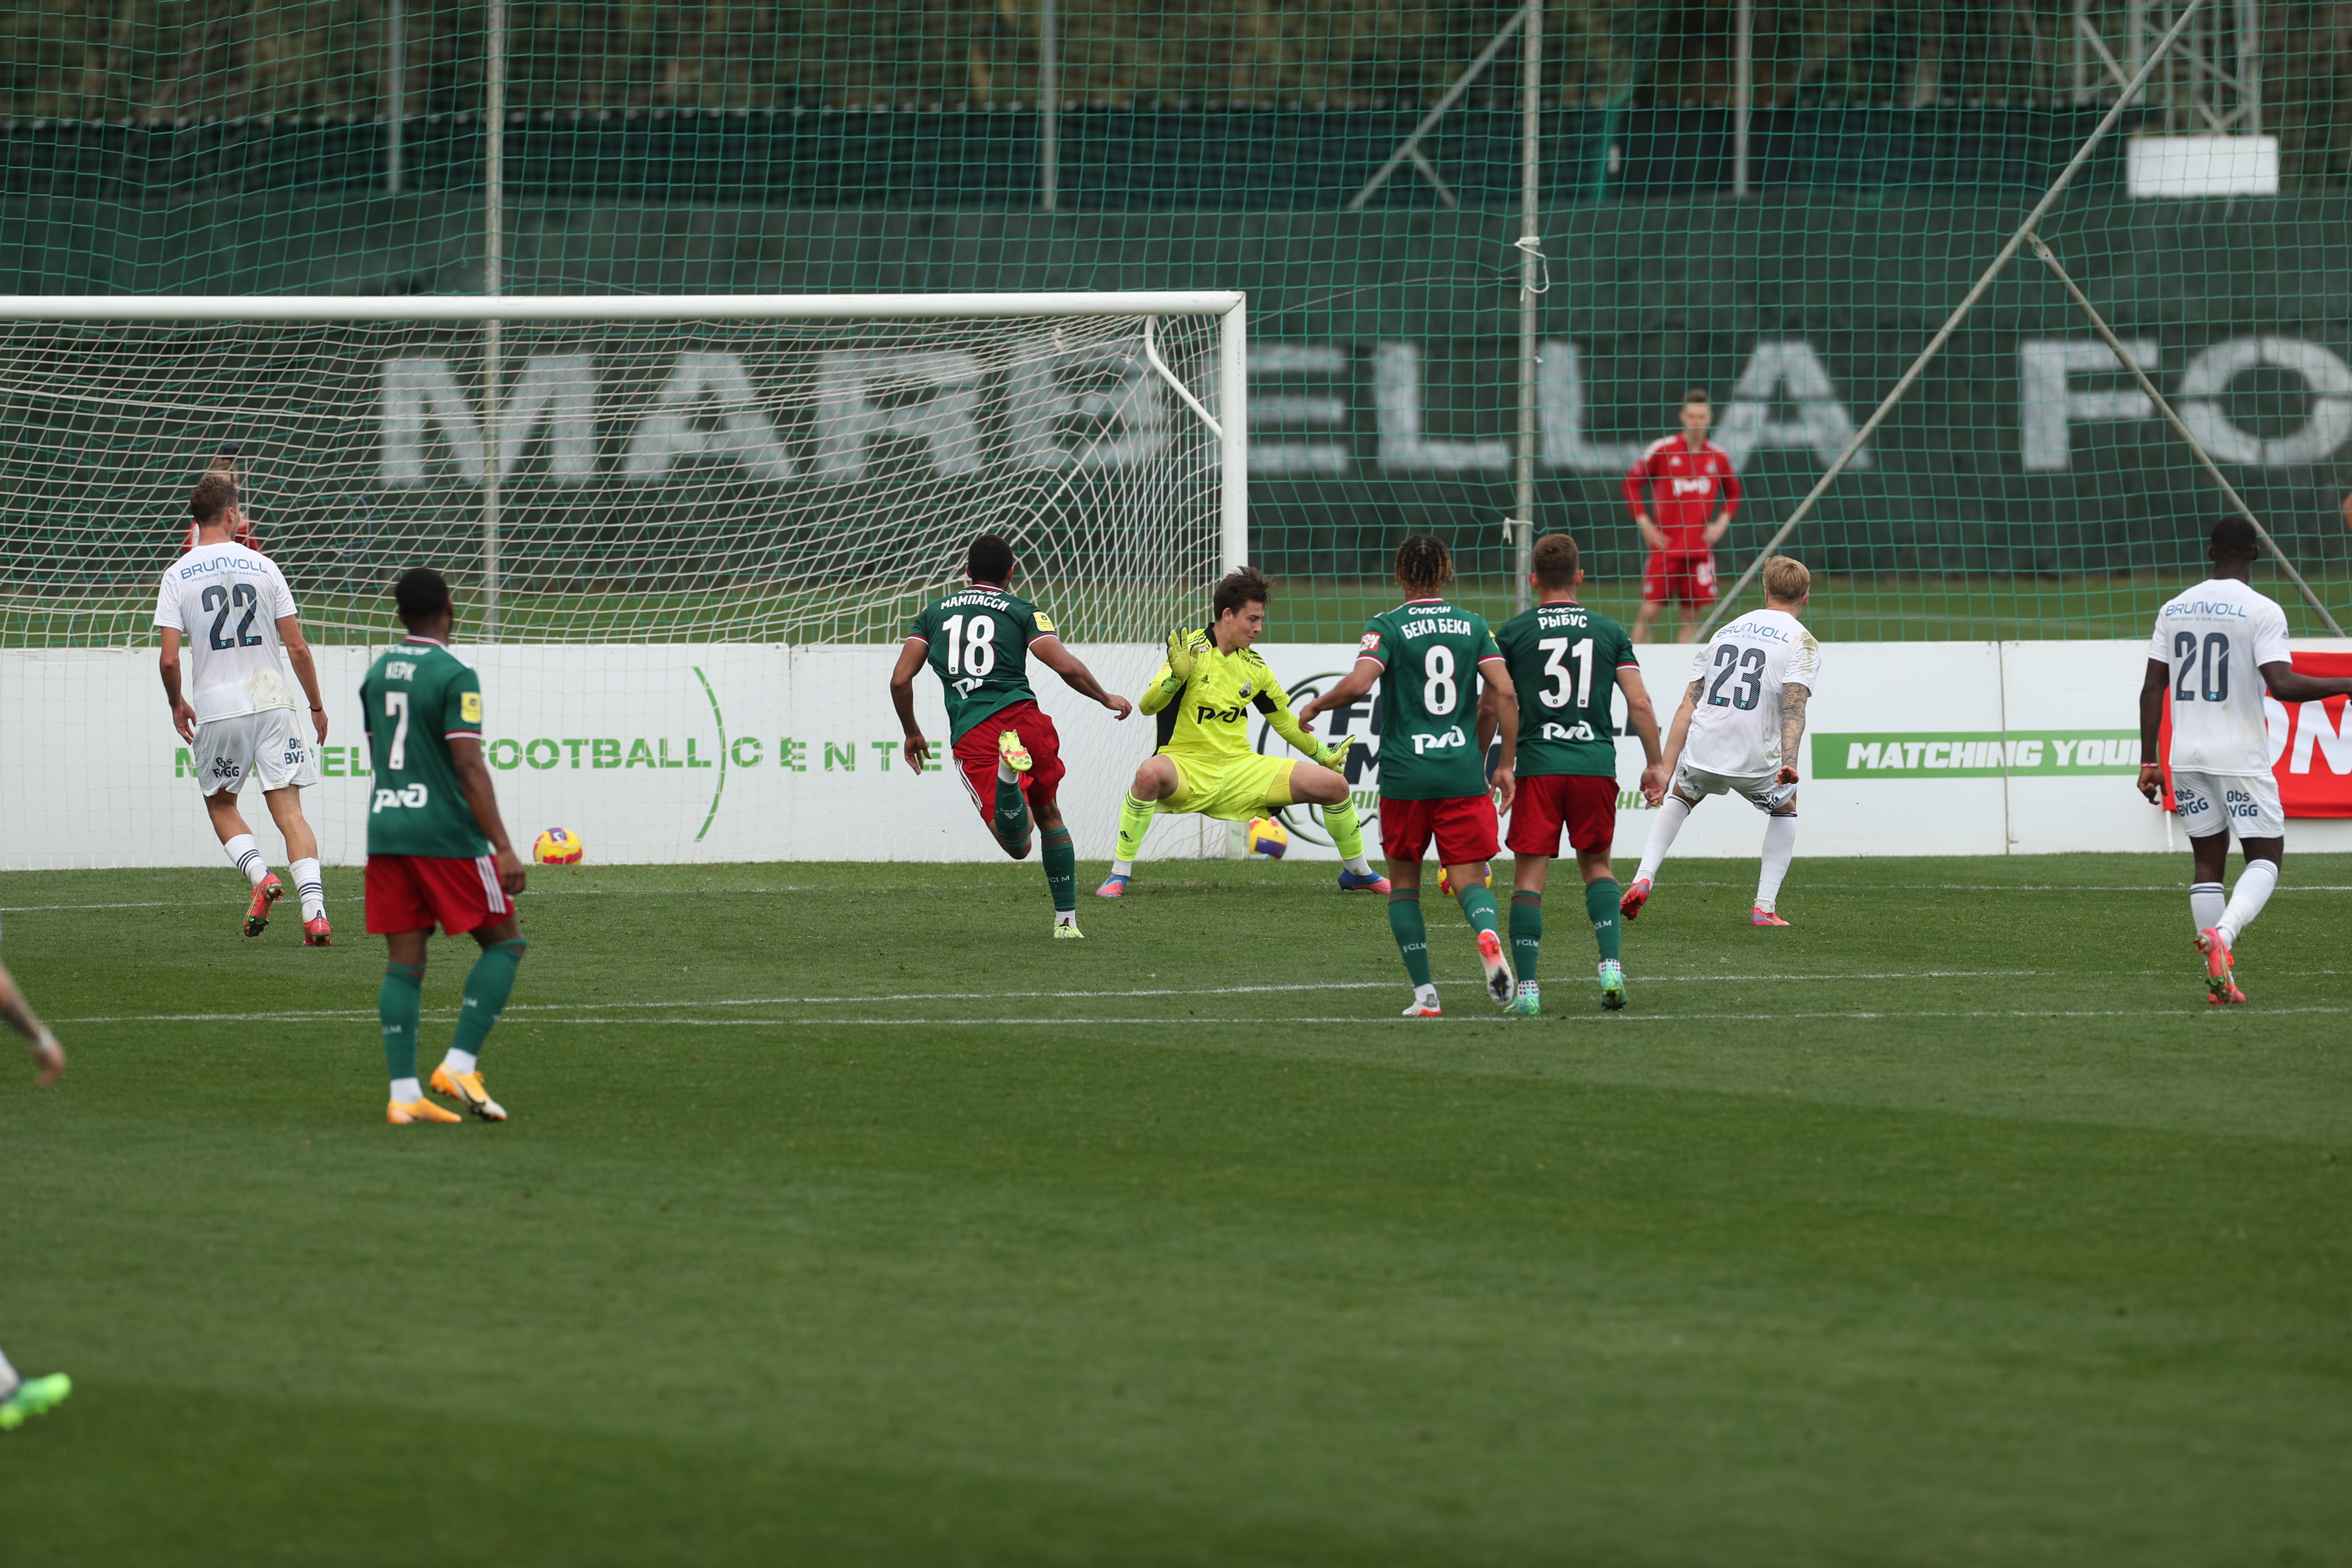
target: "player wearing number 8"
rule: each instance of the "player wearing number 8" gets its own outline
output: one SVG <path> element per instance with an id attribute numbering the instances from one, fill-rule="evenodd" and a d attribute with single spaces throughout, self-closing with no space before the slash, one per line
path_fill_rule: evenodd
<path id="1" fill-rule="evenodd" d="M 1487 684 L 1503 740 L 1500 780 L 1507 806 L 1519 723 L 1513 687 L 1496 641 L 1484 618 L 1442 596 L 1454 576 L 1450 551 L 1434 536 L 1415 533 L 1399 545 L 1395 574 L 1409 596 L 1403 605 L 1373 617 L 1363 632 L 1354 669 L 1300 711 L 1302 725 L 1322 711 L 1345 707 L 1380 685 L 1380 818 L 1389 872 L 1391 929 L 1416 992 L 1405 1016 L 1439 1017 L 1440 1005 L 1430 970 L 1425 921 L 1419 901 L 1422 859 L 1433 839 L 1459 905 L 1475 934 L 1489 994 L 1500 1006 L 1514 1003 L 1515 986 L 1499 932 L 1486 864 L 1497 852 L 1496 806 L 1488 787 L 1483 752 L 1474 746 L 1481 676 Z"/>
<path id="2" fill-rule="evenodd" d="M 919 774 L 929 760 L 930 743 L 921 733 L 912 703 L 914 677 L 927 661 L 943 684 L 953 753 L 971 798 L 1007 856 L 1019 860 L 1030 854 L 1033 823 L 1044 833 L 1041 859 L 1055 916 L 1054 936 L 1076 939 L 1075 853 L 1058 805 L 1058 786 L 1065 774 L 1055 727 L 1039 707 L 1027 676 L 1032 653 L 1077 691 L 1125 719 L 1132 708 L 1125 698 L 1105 692 L 1085 665 L 1065 648 L 1051 617 L 1009 592 L 1015 561 L 1010 542 L 992 533 L 975 537 L 967 552 L 968 586 L 929 605 L 915 617 L 889 680 L 890 696 L 902 726 L 902 750 L 909 767 Z"/>

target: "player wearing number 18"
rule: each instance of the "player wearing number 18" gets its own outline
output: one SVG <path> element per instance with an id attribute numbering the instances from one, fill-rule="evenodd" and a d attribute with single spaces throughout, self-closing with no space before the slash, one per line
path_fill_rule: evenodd
<path id="1" fill-rule="evenodd" d="M 1530 581 L 1538 602 L 1496 632 L 1519 700 L 1520 722 L 1507 843 L 1517 858 L 1509 923 L 1511 955 L 1519 990 L 1509 1011 L 1526 1016 L 1541 1013 L 1537 972 L 1543 926 L 1542 900 L 1552 858 L 1560 853 L 1563 835 L 1575 852 L 1583 880 L 1585 906 L 1598 943 L 1601 1004 L 1612 1011 L 1625 1005 L 1619 900 L 1610 859 L 1615 831 L 1618 784 L 1612 691 L 1624 691 L 1631 725 L 1646 754 L 1641 787 L 1654 806 L 1663 795 L 1666 778 L 1656 720 L 1625 627 L 1575 601 L 1582 579 L 1578 545 L 1569 535 L 1554 533 L 1535 542 Z M 1491 691 L 1479 717 L 1479 750 L 1482 756 L 1496 725 Z"/>
<path id="2" fill-rule="evenodd" d="M 430 1086 L 486 1121 L 505 1121 L 508 1113 L 486 1094 L 478 1055 L 505 1005 L 526 948 L 509 895 L 522 891 L 526 874 L 503 826 L 481 748 L 485 708 L 478 675 L 447 649 L 453 617 L 447 584 L 438 573 L 420 566 L 404 573 L 395 584 L 395 605 L 408 635 L 375 660 L 360 689 L 374 773 L 369 816 L 365 889 L 366 930 L 387 937 L 388 961 L 378 1009 L 391 1089 L 387 1120 L 395 1125 L 462 1120 L 426 1098 L 416 1079 L 416 1046 L 427 945 L 436 921 L 450 936 L 471 935 L 482 950 L 464 982 L 462 1009 L 452 1043 Z"/>
<path id="3" fill-rule="evenodd" d="M 1473 743 L 1479 703 L 1475 683 L 1483 677 L 1490 690 L 1503 742 L 1499 781 L 1507 808 L 1519 725 L 1514 689 L 1496 641 L 1484 618 L 1442 596 L 1454 574 L 1449 548 L 1431 534 L 1414 534 L 1399 545 L 1395 575 L 1410 597 L 1403 605 L 1370 620 L 1353 669 L 1300 711 L 1301 723 L 1352 702 L 1380 685 L 1380 819 L 1389 873 L 1391 929 L 1416 992 L 1405 1017 L 1441 1016 L 1439 996 L 1431 976 L 1425 921 L 1419 901 L 1422 859 L 1433 838 L 1459 906 L 1474 930 L 1491 998 L 1507 1007 L 1516 1000 L 1513 976 L 1504 952 L 1486 864 L 1497 852 L 1496 804 L 1489 790 L 1483 754 Z"/>
<path id="4" fill-rule="evenodd" d="M 1126 699 L 1105 691 L 1084 664 L 1064 647 L 1051 617 L 1009 592 L 1015 560 L 1010 542 L 992 533 L 974 538 L 966 555 L 970 585 L 929 605 L 915 617 L 889 680 L 890 697 L 902 726 L 904 756 L 918 774 L 929 762 L 929 742 L 921 733 L 912 703 L 914 677 L 927 661 L 943 684 L 953 755 L 973 803 L 1007 856 L 1021 860 L 1030 853 L 1033 822 L 1044 834 L 1041 858 L 1055 913 L 1054 937 L 1076 939 L 1075 852 L 1058 806 L 1058 786 L 1065 774 L 1055 728 L 1038 705 L 1027 677 L 1031 654 L 1075 689 L 1125 719 L 1132 708 Z"/>

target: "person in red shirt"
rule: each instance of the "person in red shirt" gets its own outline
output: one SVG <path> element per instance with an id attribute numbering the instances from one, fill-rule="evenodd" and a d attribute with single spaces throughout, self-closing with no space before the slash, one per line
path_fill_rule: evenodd
<path id="1" fill-rule="evenodd" d="M 223 448 L 211 461 L 207 473 L 224 475 L 232 485 L 241 485 L 242 479 L 236 460 L 241 449 L 233 446 Z M 248 517 L 241 510 L 237 512 L 229 542 L 251 550 L 258 551 L 257 536 Z M 193 551 L 200 542 L 201 524 L 192 520 L 184 536 L 183 553 Z"/>
<path id="2" fill-rule="evenodd" d="M 1631 636 L 1635 643 L 1653 641 L 1653 625 L 1670 600 L 1685 606 L 1676 640 L 1690 643 L 1697 631 L 1696 611 L 1714 603 L 1717 595 L 1713 547 L 1727 531 L 1742 496 L 1740 484 L 1730 456 L 1707 439 L 1712 406 L 1704 389 L 1687 392 L 1681 409 L 1682 433 L 1655 441 L 1643 452 L 1624 482 L 1624 497 L 1650 552 L 1644 569 L 1643 598 Z"/>

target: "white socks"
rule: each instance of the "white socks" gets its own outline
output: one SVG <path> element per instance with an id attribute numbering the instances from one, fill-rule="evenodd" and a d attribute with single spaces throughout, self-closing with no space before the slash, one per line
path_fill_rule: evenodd
<path id="1" fill-rule="evenodd" d="M 1125 877 L 1131 877 L 1134 871 L 1134 863 L 1129 860 L 1115 860 L 1111 867 L 1111 875 Z"/>
<path id="2" fill-rule="evenodd" d="M 390 1086 L 390 1100 L 395 1103 L 406 1105 L 413 1104 L 424 1098 L 424 1091 L 418 1079 L 415 1076 L 393 1081 Z"/>
<path id="3" fill-rule="evenodd" d="M 1360 856 L 1344 860 L 1345 868 L 1351 874 L 1359 876 L 1368 876 L 1372 873 L 1367 857 Z"/>
<path id="4" fill-rule="evenodd" d="M 224 850 L 232 864 L 247 877 L 250 884 L 257 888 L 270 870 L 259 849 L 256 837 L 249 833 L 236 836 L 224 843 Z"/>
<path id="5" fill-rule="evenodd" d="M 311 858 L 291 861 L 290 868 L 299 899 L 302 917 L 306 921 L 323 917 L 325 913 L 322 877 L 319 859 Z"/>
<path id="6" fill-rule="evenodd" d="M 2254 860 L 2246 865 L 2217 924 L 2225 939 L 2234 946 L 2241 932 L 2257 918 L 2279 881 L 2280 865 L 2270 860 Z"/>
<path id="7" fill-rule="evenodd" d="M 1642 880 L 1654 879 L 1656 871 L 1690 814 L 1692 808 L 1679 797 L 1670 792 L 1658 810 L 1658 816 L 1652 828 L 1635 879 Z"/>
<path id="8" fill-rule="evenodd" d="M 1076 912 L 1073 910 L 1055 910 L 1055 923 L 1057 927 L 1064 926 L 1075 928 L 1076 924 Z"/>
<path id="9" fill-rule="evenodd" d="M 1792 861 L 1796 834 L 1796 818 L 1793 813 L 1769 817 L 1764 839 L 1759 879 L 1754 908 L 1774 913 L 1778 891 Z"/>
<path id="10" fill-rule="evenodd" d="M 2221 882 L 2192 883 L 2189 890 L 2192 919 L 2192 931 L 2201 934 L 2204 931 L 2218 925 L 2222 919 L 2225 902 L 2225 889 Z"/>
<path id="11" fill-rule="evenodd" d="M 460 1050 L 453 1047 L 446 1052 L 443 1066 L 453 1075 L 474 1072 L 478 1065 L 478 1058 L 475 1053 Z"/>
<path id="12" fill-rule="evenodd" d="M 0 1401 L 12 1396 L 22 1381 L 4 1353 L 0 1353 Z"/>
<path id="13" fill-rule="evenodd" d="M 997 779 L 1000 784 L 1017 783 L 1021 774 L 1000 753 Z"/>
<path id="14" fill-rule="evenodd" d="M 1433 1010 L 1443 1010 L 1437 988 L 1433 984 L 1416 985 L 1412 1003 L 1416 1008 Z"/>

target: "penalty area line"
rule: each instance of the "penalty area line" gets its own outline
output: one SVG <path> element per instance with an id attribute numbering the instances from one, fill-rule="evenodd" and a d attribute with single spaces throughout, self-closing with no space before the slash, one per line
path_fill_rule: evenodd
<path id="1" fill-rule="evenodd" d="M 1163 1016 L 1037 1016 L 881 1018 L 860 1016 L 831 1018 L 617 1018 L 583 1016 L 534 1021 L 568 1026 L 614 1026 L 692 1028 L 761 1027 L 1089 1027 L 1160 1026 L 1190 1029 L 1222 1026 L 1255 1029 L 1297 1025 L 1352 1026 L 1454 1023 L 1507 1026 L 1504 1015 L 1473 1016 L 1465 1014 L 1430 1018 L 1398 1016 L 1190 1016 L 1176 1021 Z M 2068 1010 L 1865 1010 L 1780 1013 L 1643 1013 L 1629 1011 L 1610 1015 L 1553 1015 L 1548 1021 L 1608 1026 L 1637 1023 L 1815 1021 L 1873 1021 L 1921 1018 L 2080 1019 L 2084 1018 L 2210 1016 L 2209 1012 L 2184 1005 L 2177 1008 Z M 2341 1015 L 2352 1012 L 2352 1006 L 2322 1006 L 2251 1009 L 2247 1016 Z"/>

